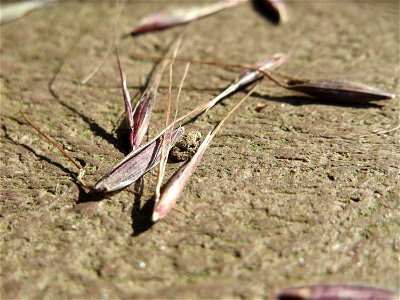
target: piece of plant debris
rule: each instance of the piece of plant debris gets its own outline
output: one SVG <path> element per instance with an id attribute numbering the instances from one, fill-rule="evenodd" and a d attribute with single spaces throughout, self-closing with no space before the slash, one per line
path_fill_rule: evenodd
<path id="1" fill-rule="evenodd" d="M 280 86 L 292 90 L 297 91 L 302 93 L 324 101 L 324 100 L 336 102 L 342 102 L 352 104 L 366 104 L 371 101 L 375 101 L 391 99 L 395 98 L 396 94 L 389 93 L 364 84 L 341 80 L 321 79 L 303 79 L 295 78 L 273 72 L 269 70 L 261 70 L 262 73 L 271 80 Z"/>
<path id="2" fill-rule="evenodd" d="M 155 104 L 157 93 L 158 88 L 161 82 L 162 76 L 172 54 L 179 48 L 182 38 L 180 37 L 171 46 L 161 62 L 153 78 L 137 103 L 135 108 L 131 116 L 129 112 L 129 106 L 126 102 L 130 103 L 130 99 L 124 97 L 125 101 L 125 105 L 127 110 L 127 116 L 131 119 L 127 122 L 129 126 L 133 126 L 129 129 L 130 131 L 130 138 L 131 146 L 132 150 L 137 148 L 140 144 L 147 131 L 149 124 L 152 111 Z M 126 93 L 124 90 L 124 96 Z"/>
<path id="3" fill-rule="evenodd" d="M 290 56 L 288 54 L 278 53 L 272 56 L 267 57 L 262 61 L 258 63 L 258 65 L 251 70 L 244 70 L 235 81 L 231 84 L 222 92 L 212 100 L 206 110 L 208 110 L 221 100 L 225 98 L 238 90 L 263 78 L 263 71 L 272 70 L 276 69 L 283 64 L 287 62 Z"/>
<path id="4" fill-rule="evenodd" d="M 285 23 L 289 20 L 285 2 L 284 0 L 261 0 L 261 1 L 262 3 L 266 8 L 269 12 L 273 13 L 275 19 L 282 23 Z M 260 1 L 260 0 L 256 0 L 256 1 Z"/>
<path id="5" fill-rule="evenodd" d="M 171 140 L 164 139 L 161 151 L 161 156 L 158 171 L 158 176 L 156 185 L 155 190 L 155 204 L 159 201 L 161 190 L 162 181 L 164 177 L 165 173 L 166 166 L 168 159 L 168 154 L 170 150 L 173 145 Z M 168 96 L 167 100 L 167 111 L 165 123 L 165 128 L 166 132 L 172 130 L 174 125 L 169 129 L 169 122 L 171 110 L 172 85 L 173 64 L 177 55 L 177 48 L 173 54 L 172 59 L 170 64 Z M 187 64 L 187 65 L 180 84 L 176 100 L 176 110 L 173 124 L 175 123 L 178 111 L 179 105 L 179 99 L 183 85 L 189 69 L 190 63 Z"/>
<path id="6" fill-rule="evenodd" d="M 200 18 L 205 17 L 218 12 L 224 9 L 236 6 L 247 1 L 245 0 L 225 0 L 223 1 L 219 1 L 215 3 L 204 6 L 199 6 L 187 8 L 174 8 L 169 11 L 161 12 L 149 15 L 140 20 L 138 25 L 130 31 L 131 35 L 136 35 L 144 33 L 162 30 L 176 26 L 186 24 Z"/>
<path id="7" fill-rule="evenodd" d="M 0 17 L 0 24 L 3 24 L 19 19 L 33 10 L 47 6 L 56 2 L 58 0 L 24 0 L 26 1 L 21 1 L 2 4 L 0 10 L 1 10 Z"/>
<path id="8" fill-rule="evenodd" d="M 110 192 L 118 190 L 128 186 L 154 167 L 159 163 L 160 159 L 161 151 L 164 139 L 170 140 L 170 147 L 172 147 L 176 141 L 180 139 L 184 132 L 184 127 L 179 127 L 173 131 L 170 135 L 166 132 L 136 150 L 131 152 L 96 183 L 94 190 L 100 192 Z"/>
<path id="9" fill-rule="evenodd" d="M 362 300 L 392 300 L 399 299 L 395 292 L 383 289 L 374 287 L 356 285 L 334 284 L 326 285 L 323 284 L 319 285 L 304 286 L 285 289 L 280 291 L 275 294 L 275 298 L 278 300 Z"/>

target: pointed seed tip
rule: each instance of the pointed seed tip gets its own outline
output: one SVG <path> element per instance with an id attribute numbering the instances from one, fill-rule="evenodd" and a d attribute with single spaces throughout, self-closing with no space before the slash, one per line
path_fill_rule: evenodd
<path id="1" fill-rule="evenodd" d="M 158 221 L 159 219 L 159 213 L 156 211 L 154 211 L 152 215 L 152 222 L 154 222 L 154 223 Z"/>

